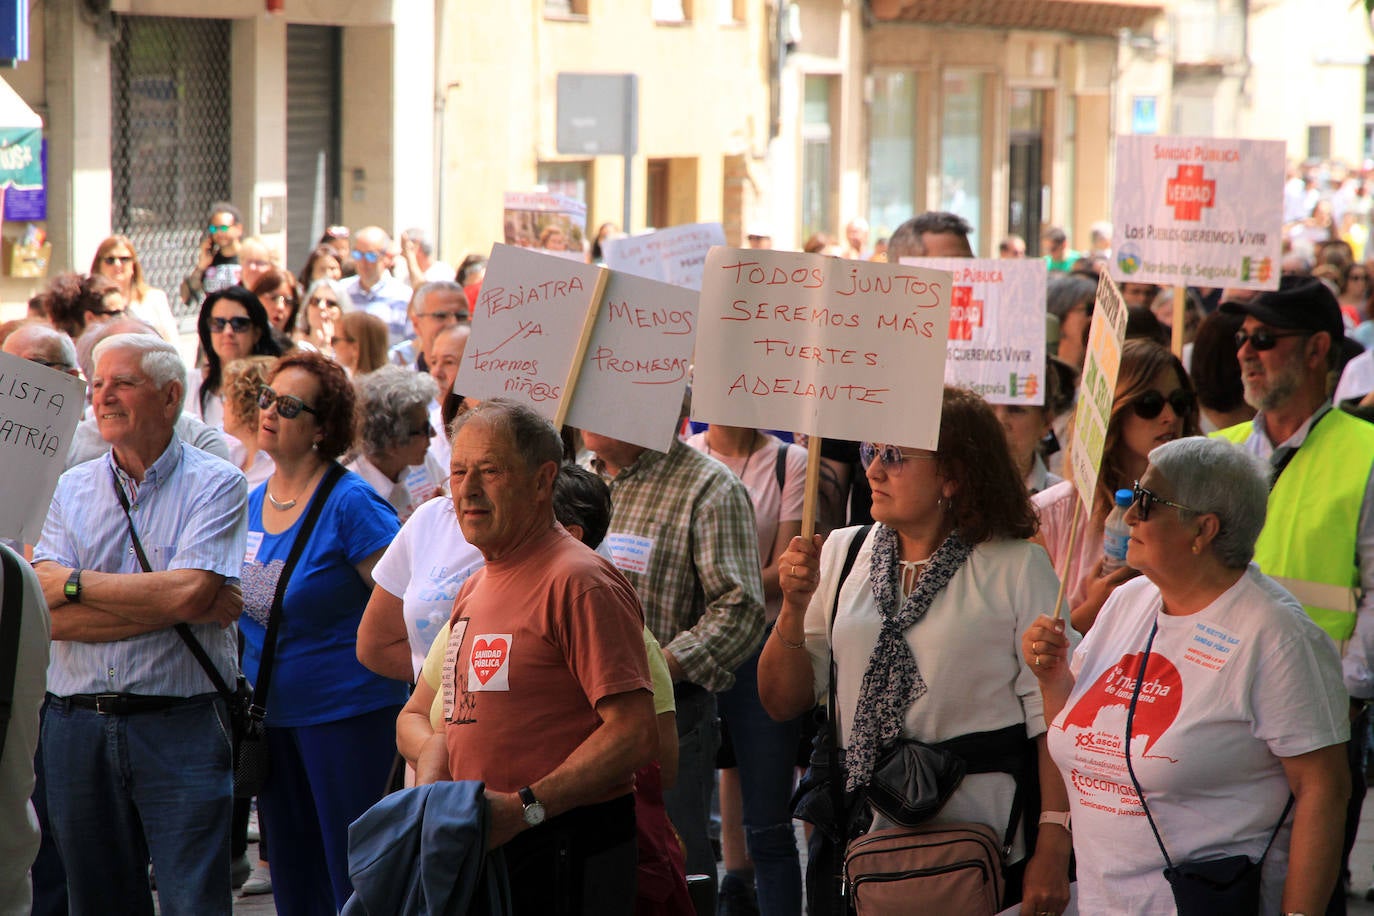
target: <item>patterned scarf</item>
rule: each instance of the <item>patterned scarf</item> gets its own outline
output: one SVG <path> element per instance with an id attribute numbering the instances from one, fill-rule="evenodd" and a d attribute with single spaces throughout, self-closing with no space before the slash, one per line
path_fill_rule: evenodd
<path id="1" fill-rule="evenodd" d="M 963 565 L 973 549 L 952 532 L 927 562 L 912 593 L 904 602 L 900 602 L 900 564 L 897 532 L 879 524 L 874 533 L 870 577 L 872 590 L 883 620 L 881 630 L 863 679 L 845 758 L 847 773 L 846 788 L 851 791 L 868 784 L 881 750 L 890 746 L 900 737 L 907 709 L 926 692 L 926 686 L 904 633 L 925 614 L 933 601 Z"/>

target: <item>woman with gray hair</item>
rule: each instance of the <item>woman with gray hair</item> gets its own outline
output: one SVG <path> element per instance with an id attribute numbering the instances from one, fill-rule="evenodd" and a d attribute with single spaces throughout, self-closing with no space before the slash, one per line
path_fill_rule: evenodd
<path id="1" fill-rule="evenodd" d="M 1187 437 L 1152 449 L 1126 520 L 1132 531 L 1126 560 L 1144 575 L 1116 588 L 1083 641 L 1071 652 L 1062 621 L 1041 616 L 1022 637 L 1022 653 L 1039 681 L 1049 728 L 1049 750 L 1068 786 L 1081 912 L 1174 913 L 1188 880 L 1176 870 L 1229 868 L 1252 875 L 1265 913 L 1323 913 L 1336 885 L 1349 784 L 1344 745 L 1349 736 L 1348 704 L 1335 647 L 1291 595 L 1251 563 L 1266 511 L 1269 467 L 1227 441 Z M 1258 912 L 1221 903 L 1211 912 Z"/>
<path id="2" fill-rule="evenodd" d="M 429 408 L 437 393 L 437 385 L 430 376 L 392 366 L 385 366 L 357 379 L 359 429 L 358 450 L 344 465 L 362 477 L 395 508 L 402 524 L 424 502 L 443 493 L 448 471 L 427 451 L 434 431 L 429 420 Z"/>
<path id="3" fill-rule="evenodd" d="M 352 301 L 341 282 L 326 277 L 312 282 L 305 293 L 297 319 L 297 326 L 293 334 L 298 346 L 314 349 L 332 358 L 334 354 L 334 339 L 341 332 L 343 315 L 352 310 Z"/>

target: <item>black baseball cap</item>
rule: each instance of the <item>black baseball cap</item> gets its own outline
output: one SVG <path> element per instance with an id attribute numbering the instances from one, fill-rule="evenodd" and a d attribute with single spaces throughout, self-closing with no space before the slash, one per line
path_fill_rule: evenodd
<path id="1" fill-rule="evenodd" d="M 1315 332 L 1326 331 L 1331 335 L 1334 344 L 1339 344 L 1344 339 L 1344 322 L 1336 296 L 1324 282 L 1318 279 L 1290 274 L 1282 276 L 1279 290 L 1262 292 L 1247 302 L 1223 302 L 1219 308 L 1223 313 L 1252 316 L 1257 320 L 1276 328 L 1297 329 Z"/>

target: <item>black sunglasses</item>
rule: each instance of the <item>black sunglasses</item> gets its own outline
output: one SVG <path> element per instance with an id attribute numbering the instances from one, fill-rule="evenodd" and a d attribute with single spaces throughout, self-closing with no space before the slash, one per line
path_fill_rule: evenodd
<path id="1" fill-rule="evenodd" d="M 261 410 L 266 410 L 276 403 L 278 415 L 285 419 L 294 419 L 303 411 L 318 417 L 318 412 L 307 405 L 299 398 L 288 395 L 279 395 L 269 387 L 264 386 L 259 389 L 258 405 Z"/>
<path id="2" fill-rule="evenodd" d="M 1132 405 L 1135 414 L 1142 419 L 1151 420 L 1160 415 L 1166 403 L 1170 406 L 1175 414 L 1180 417 L 1191 415 L 1196 407 L 1196 397 L 1190 390 L 1179 388 L 1166 395 L 1157 390 L 1151 389 L 1142 394 Z"/>
<path id="3" fill-rule="evenodd" d="M 227 328 L 231 328 L 234 333 L 246 333 L 252 326 L 251 318 L 244 316 L 234 316 L 229 318 L 217 317 L 211 317 L 210 322 L 212 333 L 221 333 Z"/>
<path id="4" fill-rule="evenodd" d="M 1133 483 L 1133 498 L 1132 504 L 1135 506 L 1138 519 L 1144 521 L 1148 520 L 1152 507 L 1156 503 L 1171 507 L 1181 511 L 1196 512 L 1198 511 L 1181 504 L 1164 499 L 1151 491 L 1141 486 L 1138 480 Z"/>
<path id="5" fill-rule="evenodd" d="M 1309 336 L 1316 332 L 1305 330 L 1274 330 L 1266 328 L 1258 328 L 1251 332 L 1239 331 L 1234 335 L 1237 351 L 1248 342 L 1255 351 L 1267 351 L 1273 349 L 1281 338 L 1301 336 Z"/>

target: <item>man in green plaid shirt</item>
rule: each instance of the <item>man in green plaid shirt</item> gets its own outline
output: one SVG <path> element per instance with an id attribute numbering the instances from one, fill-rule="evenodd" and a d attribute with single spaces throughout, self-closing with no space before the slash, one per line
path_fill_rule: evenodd
<path id="1" fill-rule="evenodd" d="M 675 440 L 667 453 L 583 431 L 585 445 L 594 453 L 593 468 L 608 479 L 612 496 L 612 520 L 603 546 L 640 595 L 648 625 L 661 644 L 674 681 L 679 747 L 679 771 L 676 785 L 664 793 L 669 816 L 687 845 L 687 874 L 717 875 L 707 827 L 720 736 L 714 694 L 732 686 L 736 670 L 762 642 L 764 610 L 754 513 L 748 493 L 738 478 L 725 466 Z"/>

